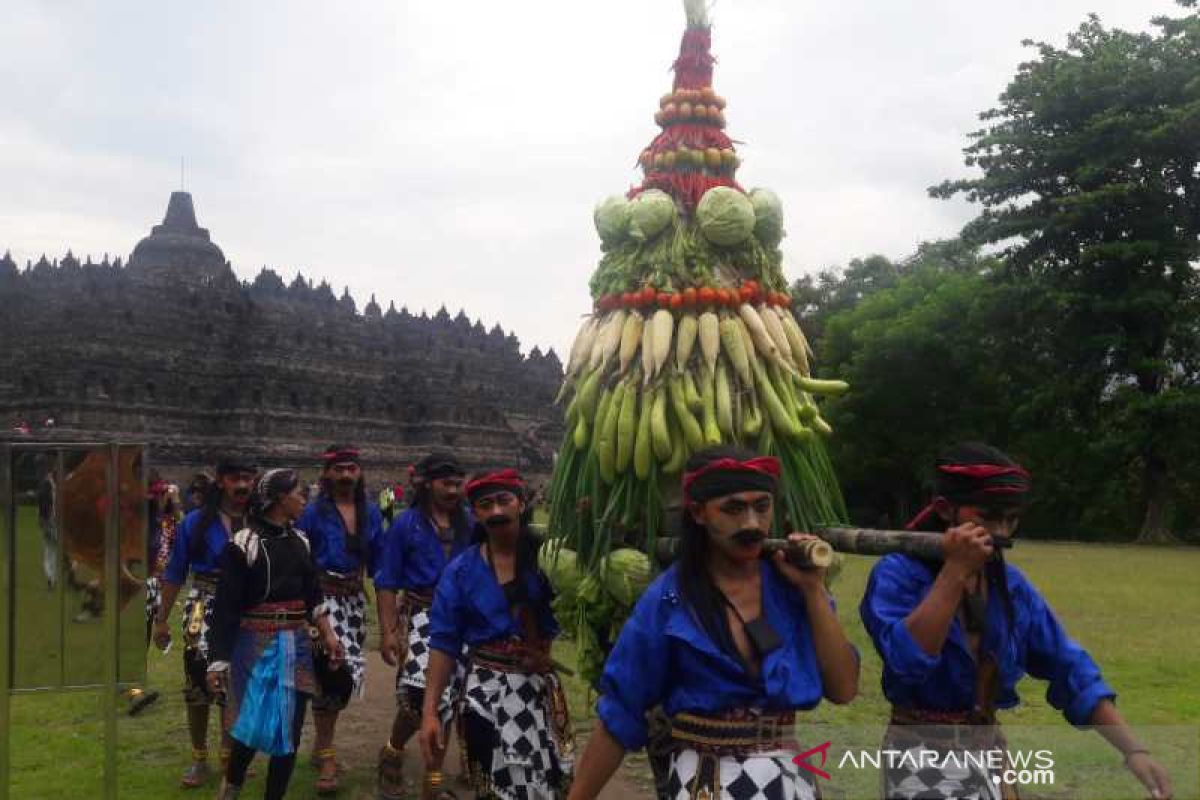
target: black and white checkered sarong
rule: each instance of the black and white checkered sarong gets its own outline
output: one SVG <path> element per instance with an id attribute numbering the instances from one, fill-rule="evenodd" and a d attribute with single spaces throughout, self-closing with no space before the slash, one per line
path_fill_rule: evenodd
<path id="1" fill-rule="evenodd" d="M 549 678 L 543 675 L 496 671 L 475 664 L 467 675 L 464 697 L 467 711 L 490 724 L 497 733 L 491 759 L 490 791 L 503 800 L 552 800 L 560 796 L 561 781 L 551 781 L 554 773 L 567 777 L 572 773 L 573 753 L 562 751 L 555 738 L 551 719 Z"/>
<path id="2" fill-rule="evenodd" d="M 882 773 L 884 796 L 890 800 L 1001 800 L 1001 789 L 986 769 L 981 768 L 985 762 L 982 757 L 973 759 L 940 759 L 938 766 L 924 766 L 921 753 L 930 754 L 931 750 L 923 746 L 914 746 L 903 750 Z"/>
<path id="3" fill-rule="evenodd" d="M 742 757 L 726 756 L 719 757 L 720 800 L 816 800 L 819 796 L 807 774 L 793 762 L 794 753 L 779 751 Z M 701 756 L 694 749 L 681 749 L 671 757 L 668 781 L 668 797 L 672 800 L 691 800 L 692 796 L 690 789 L 699 768 Z"/>
<path id="4" fill-rule="evenodd" d="M 409 688 L 424 691 L 426 684 L 426 675 L 430 655 L 429 640 L 430 630 L 429 609 L 414 609 L 409 618 L 407 637 L 409 642 L 404 662 L 397 671 L 396 688 L 398 694 L 405 694 Z M 439 714 L 444 724 L 449 724 L 455 712 L 455 704 L 461 694 L 465 673 L 465 669 L 460 659 L 448 686 L 439 701 Z"/>
<path id="5" fill-rule="evenodd" d="M 146 614 L 148 624 L 152 624 L 161 606 L 162 598 L 161 584 L 159 578 L 155 577 L 148 577 L 146 580 Z"/>
<path id="6" fill-rule="evenodd" d="M 327 614 L 334 633 L 341 644 L 345 655 L 345 664 L 349 668 L 354 686 L 354 696 L 361 697 L 365 686 L 364 680 L 366 663 L 365 650 L 366 628 L 365 624 L 366 596 L 362 591 L 355 594 L 345 595 L 325 594 L 322 608 Z"/>

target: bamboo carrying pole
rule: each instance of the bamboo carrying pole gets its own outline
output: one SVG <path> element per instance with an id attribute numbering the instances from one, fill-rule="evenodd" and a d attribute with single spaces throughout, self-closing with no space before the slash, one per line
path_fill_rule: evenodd
<path id="1" fill-rule="evenodd" d="M 941 560 L 943 556 L 943 535 L 935 532 L 890 530 L 842 527 L 821 527 L 812 532 L 822 541 L 808 541 L 796 546 L 785 539 L 766 539 L 763 545 L 764 553 L 769 554 L 781 549 L 785 551 L 790 562 L 800 567 L 825 567 L 832 563 L 834 551 L 859 555 L 883 555 L 899 553 L 930 560 Z M 663 564 L 674 560 L 678 543 L 678 538 L 665 538 L 658 541 L 655 555 Z M 1012 539 L 993 539 L 993 545 L 1002 548 L 1012 548 Z"/>

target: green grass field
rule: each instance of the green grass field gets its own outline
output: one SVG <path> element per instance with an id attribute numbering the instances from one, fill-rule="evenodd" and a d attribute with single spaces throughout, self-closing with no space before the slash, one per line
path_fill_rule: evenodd
<path id="1" fill-rule="evenodd" d="M 1144 728 L 1157 754 L 1172 767 L 1178 797 L 1198 797 L 1196 733 L 1200 728 L 1200 627 L 1200 550 L 1021 542 L 1010 557 L 1039 586 L 1073 636 L 1088 648 L 1120 695 L 1118 704 L 1129 721 Z M 12 797 L 24 800 L 98 796 L 102 778 L 100 696 L 95 692 L 14 696 L 8 742 L 12 755 Z M 180 687 L 179 646 L 168 655 L 148 654 L 149 685 L 162 691 L 164 699 L 139 718 L 119 718 L 119 796 L 133 800 L 211 796 L 215 788 L 190 793 L 177 788 L 178 777 L 187 762 L 188 752 Z M 1076 732 L 1045 702 L 1043 686 L 1029 679 L 1020 688 L 1024 706 L 1003 716 L 1011 745 L 1055 748 L 1058 763 L 1088 764 L 1046 789 L 1023 787 L 1023 797 L 1141 797 L 1135 784 L 1095 733 Z M 877 747 L 887 709 L 879 688 L 880 664 L 857 617 L 857 607 L 872 559 L 850 556 L 834 587 L 843 623 L 864 657 L 860 697 L 846 708 L 826 705 L 805 716 L 797 731 L 801 745 L 813 746 L 827 740 Z M 23 633 L 19 658 L 54 656 L 52 619 L 36 617 L 38 592 L 46 593 L 38 562 L 40 546 L 35 530 L 23 525 L 18 549 Z M 841 773 L 822 788 L 827 798 L 875 797 L 877 779 L 864 773 L 843 781 Z M 372 798 L 373 772 L 368 766 L 358 766 L 346 774 L 340 798 Z M 67 624 L 83 665 L 95 659 L 99 624 Z M 588 729 L 588 692 L 578 682 L 568 682 L 579 730 Z M 313 773 L 304 762 L 298 767 L 290 797 L 310 798 Z M 644 758 L 634 758 L 624 767 L 635 785 L 645 786 Z M 261 775 L 242 796 L 260 796 Z M 571 644 L 559 643 L 560 658 L 571 661 Z M 374 749 L 357 760 L 363 765 L 374 759 Z M 1099 782 L 1107 791 L 1098 794 L 1093 787 Z"/>

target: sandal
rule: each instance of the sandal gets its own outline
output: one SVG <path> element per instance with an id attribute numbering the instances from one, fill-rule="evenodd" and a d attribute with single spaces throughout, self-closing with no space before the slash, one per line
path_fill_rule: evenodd
<path id="1" fill-rule="evenodd" d="M 338 776 L 341 768 L 336 759 L 336 751 L 333 747 L 314 752 L 314 759 L 317 763 L 319 775 L 315 783 L 315 788 L 318 795 L 327 795 L 336 793 L 339 787 Z"/>
<path id="2" fill-rule="evenodd" d="M 198 788 L 206 784 L 210 776 L 210 769 L 206 757 L 197 757 L 185 772 L 182 777 L 180 783 L 182 787 L 187 789 Z"/>
<path id="3" fill-rule="evenodd" d="M 382 747 L 379 754 L 378 771 L 378 800 L 403 800 L 405 793 L 403 782 L 403 752 L 392 747 L 389 742 Z"/>

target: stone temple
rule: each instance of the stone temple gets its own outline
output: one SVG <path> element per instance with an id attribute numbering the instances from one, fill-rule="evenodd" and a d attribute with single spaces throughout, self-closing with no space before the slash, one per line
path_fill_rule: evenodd
<path id="1" fill-rule="evenodd" d="M 298 275 L 289 283 L 265 267 L 252 282 L 239 281 L 207 230 L 198 225 L 191 195 L 174 191 L 162 223 L 136 245 L 127 263 L 82 261 L 70 253 L 52 263 L 44 257 L 20 271 L 7 252 L 0 262 L 0 423 L 3 439 L 131 441 L 147 443 L 152 461 L 170 475 L 211 464 L 219 454 L 231 451 L 255 456 L 262 465 L 312 466 L 319 451 L 334 441 L 349 440 L 360 445 L 373 478 L 400 478 L 407 466 L 432 448 L 451 449 L 470 466 L 516 465 L 535 476 L 546 476 L 563 427 L 551 404 L 563 371 L 555 352 L 521 355 L 517 337 L 441 309 L 433 318 L 390 307 L 384 313 L 372 297 L 361 312 L 347 291 L 338 298 L 324 280 L 318 286 Z"/>

